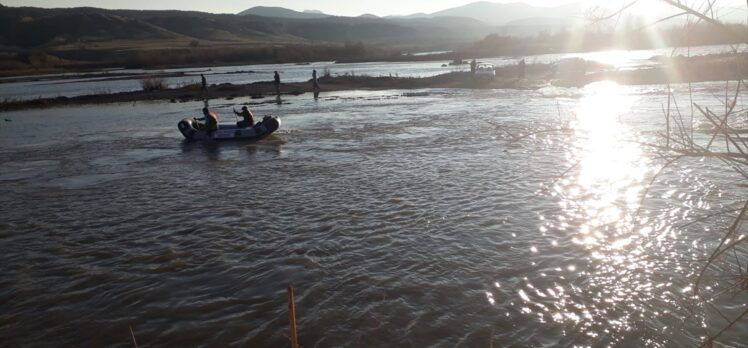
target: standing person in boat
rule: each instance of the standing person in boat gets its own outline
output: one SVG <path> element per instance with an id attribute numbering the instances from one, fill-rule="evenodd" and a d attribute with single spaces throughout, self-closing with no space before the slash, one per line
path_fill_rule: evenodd
<path id="1" fill-rule="evenodd" d="M 316 92 L 317 91 L 320 89 L 317 76 L 317 72 L 315 68 L 313 71 L 313 80 L 312 78 L 313 88 Z"/>
<path id="2" fill-rule="evenodd" d="M 241 110 L 243 111 L 239 112 L 237 112 L 234 108 L 234 113 L 238 116 L 242 116 L 244 120 L 237 122 L 237 127 L 240 128 L 248 128 L 253 126 L 254 124 L 253 114 L 249 109 L 247 106 L 243 106 Z"/>
<path id="3" fill-rule="evenodd" d="M 274 73 L 274 83 L 276 91 L 276 95 L 279 96 L 280 96 L 280 83 L 281 85 L 280 76 L 277 70 Z"/>
<path id="4" fill-rule="evenodd" d="M 196 118 L 196 120 L 201 121 L 205 121 L 204 128 L 208 136 L 212 137 L 213 133 L 218 129 L 218 119 L 217 115 L 213 112 L 209 111 L 210 110 L 206 107 L 202 109 L 204 117 L 200 118 Z"/>

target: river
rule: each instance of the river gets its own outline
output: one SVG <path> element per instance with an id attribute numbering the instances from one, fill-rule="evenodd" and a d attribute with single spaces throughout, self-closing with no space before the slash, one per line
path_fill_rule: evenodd
<path id="1" fill-rule="evenodd" d="M 698 222 L 698 218 L 729 208 L 747 196 L 741 177 L 717 161 L 680 160 L 663 171 L 640 201 L 652 178 L 664 164 L 648 145 L 664 127 L 665 86 L 619 86 L 605 82 L 578 89 L 548 87 L 537 91 L 428 89 L 415 91 L 337 92 L 287 97 L 282 105 L 256 104 L 255 115 L 278 114 L 284 125 L 276 135 L 257 143 L 185 143 L 175 126 L 181 118 L 196 116 L 202 104 L 147 102 L 7 112 L 0 121 L 0 207 L 0 339 L 8 347 L 89 346 L 132 347 L 130 326 L 140 346 L 223 346 L 288 347 L 286 286 L 295 287 L 300 342 L 303 347 L 487 347 L 614 346 L 681 347 L 699 345 L 705 334 L 702 324 L 714 332 L 726 322 L 707 308 L 688 311 L 689 284 L 730 223 L 730 214 Z M 725 84 L 695 84 L 694 100 L 719 110 Z M 744 320 L 723 336 L 726 347 L 744 346 L 748 325 Z M 745 309 L 745 296 L 725 296 L 713 302 L 728 315 Z M 229 110 L 242 100 L 215 100 L 210 103 L 224 121 L 234 121 Z M 553 128 L 566 129 L 517 138 L 520 134 Z M 688 106 L 686 87 L 678 85 L 677 96 Z M 739 107 L 746 108 L 748 93 L 740 93 Z M 720 279 L 707 282 L 717 290 Z"/>
<path id="2" fill-rule="evenodd" d="M 238 66 L 207 67 L 155 70 L 129 69 L 117 69 L 89 73 L 92 76 L 77 77 L 73 74 L 63 74 L 39 76 L 30 81 L 12 82 L 13 78 L 0 79 L 0 101 L 29 100 L 41 98 L 72 97 L 86 95 L 116 93 L 142 90 L 141 80 L 155 76 L 163 76 L 163 82 L 167 87 L 172 88 L 201 83 L 201 74 L 205 75 L 209 84 L 246 84 L 264 81 L 272 81 L 274 72 L 278 71 L 283 82 L 298 82 L 309 81 L 312 77 L 312 70 L 317 70 L 320 77 L 327 72 L 333 76 L 350 75 L 413 77 L 429 77 L 456 71 L 469 70 L 469 65 L 449 66 L 446 61 L 427 61 L 425 62 L 378 62 L 354 63 L 316 62 L 302 65 L 298 64 L 269 64 Z M 690 56 L 700 56 L 738 51 L 745 52 L 748 48 L 744 45 L 713 45 L 685 48 L 667 48 L 643 50 L 620 50 L 589 52 L 546 54 L 521 57 L 500 57 L 481 59 L 481 62 L 491 63 L 497 67 L 516 65 L 520 59 L 524 58 L 528 64 L 553 64 L 566 59 L 581 59 L 605 65 L 616 70 L 624 70 L 650 67 L 658 64 L 654 57 L 675 55 Z"/>

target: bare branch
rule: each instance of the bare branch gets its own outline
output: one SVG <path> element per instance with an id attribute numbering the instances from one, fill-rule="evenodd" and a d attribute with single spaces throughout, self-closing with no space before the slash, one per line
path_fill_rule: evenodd
<path id="1" fill-rule="evenodd" d="M 726 242 L 735 232 L 748 211 L 748 200 L 746 202 L 737 218 L 734 221 L 723 238 L 719 245 L 712 254 L 708 260 L 706 264 L 701 270 L 699 275 L 696 279 L 695 283 L 694 290 L 695 295 L 698 295 L 699 290 L 699 286 L 704 274 L 709 267 L 719 255 L 723 252 L 722 247 Z"/>
<path id="2" fill-rule="evenodd" d="M 711 347 L 714 341 L 722 335 L 722 334 L 733 326 L 745 316 L 748 314 L 748 309 L 746 309 L 742 314 L 732 321 L 728 325 L 715 335 L 706 340 L 700 347 L 701 348 L 707 347 Z"/>
<path id="3" fill-rule="evenodd" d="M 679 1 L 671 0 L 661 0 L 666 3 L 700 19 L 704 21 L 714 25 L 720 28 L 728 34 L 739 40 L 739 41 L 744 39 L 737 33 L 732 30 L 723 23 L 700 12 L 690 7 L 683 4 Z"/>

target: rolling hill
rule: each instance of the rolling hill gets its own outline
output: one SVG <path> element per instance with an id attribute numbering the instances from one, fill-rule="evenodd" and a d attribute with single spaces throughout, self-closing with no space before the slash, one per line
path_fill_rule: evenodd
<path id="1" fill-rule="evenodd" d="M 238 15 L 251 15 L 268 17 L 300 19 L 307 19 L 324 18 L 329 16 L 319 11 L 309 10 L 302 12 L 292 10 L 280 7 L 271 7 L 257 6 L 238 13 Z"/>
<path id="2" fill-rule="evenodd" d="M 91 8 L 46 9 L 27 7 L 4 7 L 0 8 L 0 71 L 5 74 L 40 73 L 70 69 L 112 67 L 162 67 L 307 61 L 324 60 L 379 58 L 399 55 L 398 47 L 429 50 L 456 47 L 474 42 L 491 32 L 491 27 L 473 19 L 452 17 L 408 19 L 389 19 L 373 17 L 348 17 L 290 18 L 177 11 L 110 10 Z M 320 13 L 305 13 L 317 17 Z"/>
<path id="3" fill-rule="evenodd" d="M 558 20 L 565 20 L 570 21 L 580 16 L 582 12 L 582 5 L 578 4 L 574 4 L 552 7 L 538 7 L 519 2 L 517 3 L 497 3 L 482 1 L 433 13 L 428 17 L 465 17 L 479 20 L 489 25 L 500 26 L 506 25 L 511 22 L 523 20 L 531 18 L 550 18 Z"/>
<path id="4" fill-rule="evenodd" d="M 368 16 L 360 17 L 336 17 L 311 13 L 292 12 L 317 18 L 289 18 L 246 15 L 215 14 L 183 11 L 156 11 L 110 10 L 91 8 L 53 9 L 1 7 L 0 12 L 0 45 L 7 47 L 29 48 L 87 44 L 113 45 L 118 42 L 156 41 L 182 43 L 194 40 L 209 42 L 282 44 L 286 43 L 319 42 L 333 43 L 351 41 L 369 44 L 419 44 L 425 42 L 446 44 L 478 39 L 491 31 L 490 27 L 474 19 L 450 17 L 406 19 L 388 19 Z"/>
<path id="5" fill-rule="evenodd" d="M 469 27 L 474 27 L 479 24 L 485 27 L 494 27 L 495 32 L 509 33 L 522 36 L 533 35 L 545 31 L 555 31 L 565 27 L 577 25 L 582 21 L 582 14 L 583 6 L 579 4 L 570 4 L 553 7 L 538 7 L 519 2 L 515 3 L 497 3 L 481 1 L 429 14 L 425 13 L 419 13 L 403 16 L 388 16 L 381 19 L 395 21 L 398 25 L 402 25 L 404 21 L 431 19 L 433 23 L 440 21 L 454 21 L 446 18 L 461 18 L 466 21 L 473 20 Z M 282 8 L 254 7 L 240 13 L 240 15 L 251 14 L 259 16 L 279 18 L 311 18 L 309 13 Z M 372 15 L 363 15 L 358 18 L 380 18 Z M 458 30 L 473 29 L 454 27 Z M 320 18 L 328 15 L 322 14 Z"/>

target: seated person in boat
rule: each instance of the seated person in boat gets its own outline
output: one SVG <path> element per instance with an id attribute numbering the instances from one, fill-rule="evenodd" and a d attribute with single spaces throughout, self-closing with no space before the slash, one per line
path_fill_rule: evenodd
<path id="1" fill-rule="evenodd" d="M 254 124 L 253 114 L 249 109 L 247 106 L 243 106 L 241 112 L 237 112 L 235 109 L 234 112 L 237 116 L 242 116 L 244 120 L 237 122 L 237 127 L 240 128 L 248 128 L 253 126 Z"/>
<path id="2" fill-rule="evenodd" d="M 218 119 L 216 114 L 208 110 L 207 106 L 206 108 L 203 108 L 203 112 L 204 118 L 196 118 L 196 120 L 201 121 L 205 121 L 204 128 L 210 137 L 214 131 L 218 130 Z"/>

